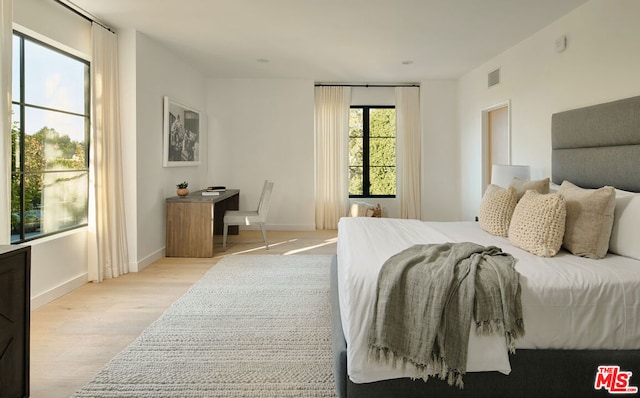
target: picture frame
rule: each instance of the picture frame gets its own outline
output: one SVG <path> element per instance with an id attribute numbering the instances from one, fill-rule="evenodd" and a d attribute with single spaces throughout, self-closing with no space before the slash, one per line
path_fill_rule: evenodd
<path id="1" fill-rule="evenodd" d="M 201 123 L 200 112 L 190 107 L 180 103 L 164 95 L 163 104 L 163 167 L 170 167 L 195 166 L 200 165 Z"/>

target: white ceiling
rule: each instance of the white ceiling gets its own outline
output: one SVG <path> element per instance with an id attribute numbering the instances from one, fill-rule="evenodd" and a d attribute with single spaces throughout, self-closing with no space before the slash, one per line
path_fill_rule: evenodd
<path id="1" fill-rule="evenodd" d="M 132 28 L 154 39 L 189 63 L 208 77 L 233 78 L 296 78 L 311 79 L 317 82 L 376 83 L 417 82 L 423 80 L 457 78 L 519 42 L 586 2 L 586 0 L 71 0 L 77 5 L 108 25 L 117 29 Z"/>

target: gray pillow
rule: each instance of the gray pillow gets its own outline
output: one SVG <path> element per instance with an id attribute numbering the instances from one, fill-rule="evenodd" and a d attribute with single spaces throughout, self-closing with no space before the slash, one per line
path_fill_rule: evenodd
<path id="1" fill-rule="evenodd" d="M 563 244 L 565 248 L 575 255 L 597 259 L 603 258 L 607 253 L 614 219 L 615 199 L 615 188 L 607 186 L 597 189 L 584 189 L 577 186 L 568 181 L 564 181 L 557 192 L 565 197 L 566 203 L 567 217 Z"/>
<path id="2" fill-rule="evenodd" d="M 531 180 L 524 180 L 517 177 L 514 177 L 510 185 L 516 189 L 517 199 L 520 200 L 526 191 L 532 189 L 541 194 L 549 194 L 549 189 L 550 179 L 548 178 L 537 180 L 529 181 Z"/>

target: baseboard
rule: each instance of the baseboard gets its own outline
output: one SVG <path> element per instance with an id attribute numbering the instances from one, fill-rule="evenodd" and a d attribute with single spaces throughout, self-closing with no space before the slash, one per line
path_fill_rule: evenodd
<path id="1" fill-rule="evenodd" d="M 165 257 L 165 249 L 164 247 L 151 254 L 140 261 L 131 263 L 130 262 L 129 269 L 130 272 L 139 272 L 141 271 L 156 261 L 164 257 Z"/>
<path id="2" fill-rule="evenodd" d="M 282 231 L 315 231 L 316 229 L 315 224 L 267 224 L 267 230 Z M 259 227 L 255 225 L 250 225 L 248 226 L 242 225 L 238 228 L 248 230 L 259 230 Z"/>
<path id="3" fill-rule="evenodd" d="M 31 310 L 34 310 L 47 304 L 62 296 L 71 292 L 87 283 L 88 283 L 88 273 L 84 273 L 47 291 L 31 298 Z"/>

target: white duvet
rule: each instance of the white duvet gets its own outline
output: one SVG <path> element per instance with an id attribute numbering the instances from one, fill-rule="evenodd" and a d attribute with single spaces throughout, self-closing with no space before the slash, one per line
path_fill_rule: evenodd
<path id="1" fill-rule="evenodd" d="M 367 361 L 367 332 L 375 297 L 378 272 L 385 261 L 392 255 L 414 244 L 472 241 L 486 246 L 494 245 L 518 259 L 516 267 L 521 276 L 523 315 L 526 335 L 517 342 L 517 348 L 610 349 L 640 349 L 640 261 L 610 254 L 605 259 L 595 260 L 578 257 L 563 251 L 553 258 L 538 257 L 511 245 L 507 238 L 493 236 L 480 229 L 476 222 L 424 222 L 420 221 L 365 217 L 340 219 L 338 236 L 338 282 L 341 316 L 347 347 L 347 368 L 350 379 L 357 383 L 412 376 L 412 369 L 398 369 Z M 496 336 L 476 336 L 473 331 L 470 336 L 467 372 L 496 371 L 507 373 L 511 370 L 504 338 Z"/>

